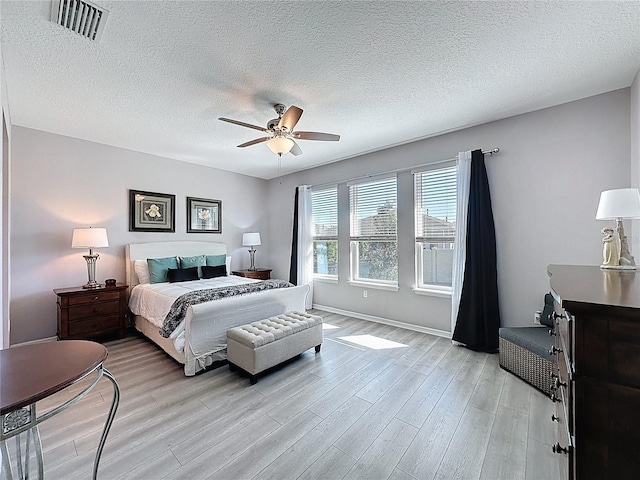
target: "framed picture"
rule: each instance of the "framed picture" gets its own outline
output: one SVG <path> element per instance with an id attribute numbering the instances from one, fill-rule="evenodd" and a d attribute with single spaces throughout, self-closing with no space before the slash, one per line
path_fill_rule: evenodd
<path id="1" fill-rule="evenodd" d="M 129 190 L 130 204 L 130 222 L 129 231 L 154 232 L 175 232 L 175 195 L 151 192 L 133 190 Z"/>
<path id="2" fill-rule="evenodd" d="M 187 233 L 222 233 L 222 215 L 221 208 L 222 202 L 219 200 L 214 200 L 190 197 L 187 197 Z"/>

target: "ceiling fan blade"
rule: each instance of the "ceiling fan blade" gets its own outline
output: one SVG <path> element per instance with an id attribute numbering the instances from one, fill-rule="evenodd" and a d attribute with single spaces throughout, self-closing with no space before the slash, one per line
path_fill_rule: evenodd
<path id="1" fill-rule="evenodd" d="M 291 132 L 299 120 L 303 112 L 303 110 L 298 107 L 291 105 L 287 110 L 279 121 L 278 128 L 285 129 Z"/>
<path id="2" fill-rule="evenodd" d="M 235 120 L 222 117 L 217 118 L 222 121 L 242 126 L 256 130 L 263 132 L 264 132 L 268 131 L 263 127 L 261 127 L 243 122 Z"/>
<path id="3" fill-rule="evenodd" d="M 293 132 L 292 136 L 297 139 L 309 140 L 326 141 L 340 141 L 340 135 L 325 133 L 317 132 L 313 132 L 299 131 L 297 132 Z"/>
<path id="4" fill-rule="evenodd" d="M 263 137 L 261 138 L 255 139 L 242 144 L 238 145 L 239 148 L 241 148 L 253 145 L 264 142 L 268 140 L 270 140 L 271 137 Z"/>
<path id="5" fill-rule="evenodd" d="M 298 144 L 294 141 L 294 144 L 292 148 L 289 153 L 290 153 L 295 156 L 301 155 L 303 153 Z"/>

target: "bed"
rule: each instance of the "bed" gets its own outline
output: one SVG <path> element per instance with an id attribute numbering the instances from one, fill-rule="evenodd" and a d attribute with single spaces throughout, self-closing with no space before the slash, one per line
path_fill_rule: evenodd
<path id="1" fill-rule="evenodd" d="M 126 275 L 129 288 L 129 303 L 135 328 L 184 366 L 185 375 L 190 376 L 218 361 L 226 359 L 226 331 L 231 328 L 289 311 L 305 311 L 305 300 L 310 288 L 306 285 L 267 290 L 219 299 L 204 303 L 189 306 L 183 319 L 168 339 L 162 336 L 157 322 L 145 317 L 139 309 L 141 303 L 137 295 L 150 285 L 141 283 L 136 272 L 136 261 L 145 261 L 149 258 L 160 258 L 173 256 L 216 255 L 227 255 L 227 249 L 224 243 L 186 241 L 130 244 L 126 246 Z M 245 284 L 258 281 L 230 275 L 220 281 L 228 283 Z M 166 294 L 176 284 L 163 284 L 150 284 Z M 190 288 L 191 282 L 181 282 L 180 288 Z M 230 271 L 230 257 L 227 256 L 227 270 Z"/>

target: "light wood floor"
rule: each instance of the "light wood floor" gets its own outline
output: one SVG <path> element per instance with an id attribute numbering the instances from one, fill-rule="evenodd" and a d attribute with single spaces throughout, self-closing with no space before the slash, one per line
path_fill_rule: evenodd
<path id="1" fill-rule="evenodd" d="M 449 340 L 324 312 L 316 312 L 325 318 L 325 338 L 320 355 L 310 350 L 293 362 L 260 378 L 256 386 L 226 366 L 192 377 L 184 377 L 182 367 L 155 346 L 137 335 L 106 343 L 110 353 L 105 366 L 114 374 L 121 388 L 121 403 L 102 456 L 99 479 L 356 479 L 467 479 L 550 480 L 559 478 L 557 460 L 549 445 L 555 442 L 550 417 L 554 406 L 543 394 L 499 368 L 497 355 L 479 354 L 451 344 Z M 41 424 L 40 430 L 45 451 L 46 479 L 90 479 L 94 454 L 111 398 L 111 383 L 104 378 L 88 396 L 64 412 Z M 343 337 L 360 336 L 396 343 L 372 347 L 357 344 Z M 42 411 L 79 389 L 77 385 L 37 405 Z"/>

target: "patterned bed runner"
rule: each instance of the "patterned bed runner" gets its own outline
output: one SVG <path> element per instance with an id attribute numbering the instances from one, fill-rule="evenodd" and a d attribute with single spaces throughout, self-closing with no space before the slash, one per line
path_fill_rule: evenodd
<path id="1" fill-rule="evenodd" d="M 253 283 L 200 290 L 181 295 L 176 299 L 164 320 L 162 329 L 159 332 L 162 337 L 169 338 L 171 334 L 177 327 L 184 318 L 189 307 L 195 305 L 219 299 L 273 289 L 293 287 L 294 285 L 286 281 L 277 279 L 272 279 Z"/>

